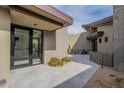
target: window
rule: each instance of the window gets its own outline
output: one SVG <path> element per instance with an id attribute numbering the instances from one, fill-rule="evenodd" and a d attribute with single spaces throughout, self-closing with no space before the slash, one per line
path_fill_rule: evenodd
<path id="1" fill-rule="evenodd" d="M 108 42 L 108 37 L 105 37 L 105 42 Z"/>
<path id="2" fill-rule="evenodd" d="M 102 41 L 102 39 L 99 39 L 99 43 L 103 42 Z"/>
<path id="3" fill-rule="evenodd" d="M 97 31 L 97 27 L 93 27 L 92 30 L 92 31 L 96 32 Z"/>

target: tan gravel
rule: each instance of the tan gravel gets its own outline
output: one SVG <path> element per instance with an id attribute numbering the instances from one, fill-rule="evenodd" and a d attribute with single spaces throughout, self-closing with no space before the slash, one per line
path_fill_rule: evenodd
<path id="1" fill-rule="evenodd" d="M 118 72 L 113 70 L 112 68 L 104 66 L 103 69 L 100 67 L 93 76 L 86 84 L 84 87 L 87 88 L 124 88 L 124 73 Z"/>

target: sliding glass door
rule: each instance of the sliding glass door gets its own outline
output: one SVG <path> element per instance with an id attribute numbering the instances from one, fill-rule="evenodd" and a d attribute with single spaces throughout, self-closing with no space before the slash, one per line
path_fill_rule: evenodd
<path id="1" fill-rule="evenodd" d="M 42 37 L 43 39 L 42 35 L 42 31 L 38 30 L 35 30 L 31 28 L 28 28 L 20 26 L 12 26 L 11 37 L 11 68 L 15 68 L 27 66 L 39 64 L 43 63 L 42 62 L 43 48 Z"/>

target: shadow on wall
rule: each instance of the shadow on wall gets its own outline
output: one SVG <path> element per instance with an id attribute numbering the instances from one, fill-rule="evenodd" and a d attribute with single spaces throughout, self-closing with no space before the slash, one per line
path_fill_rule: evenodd
<path id="1" fill-rule="evenodd" d="M 71 48 L 70 49 L 69 53 L 72 54 L 87 54 L 91 49 L 92 51 L 92 42 L 89 40 L 87 40 L 87 36 L 89 35 L 89 32 L 82 32 L 84 33 L 74 35 L 70 35 L 69 38 L 69 47 L 67 48 Z"/>

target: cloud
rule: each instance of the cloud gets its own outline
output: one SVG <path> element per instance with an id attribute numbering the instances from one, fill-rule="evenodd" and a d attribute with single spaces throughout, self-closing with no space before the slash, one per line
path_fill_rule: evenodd
<path id="1" fill-rule="evenodd" d="M 57 5 L 59 6 L 54 6 L 59 9 L 65 13 L 71 16 L 71 18 L 72 16 L 74 20 L 74 24 L 73 25 L 69 27 L 69 29 L 68 33 L 71 34 L 82 33 L 80 32 L 86 31 L 80 26 L 83 24 L 87 24 L 103 18 L 109 16 L 113 14 L 112 6 L 102 5 L 88 5 L 90 6 L 86 5 Z"/>

